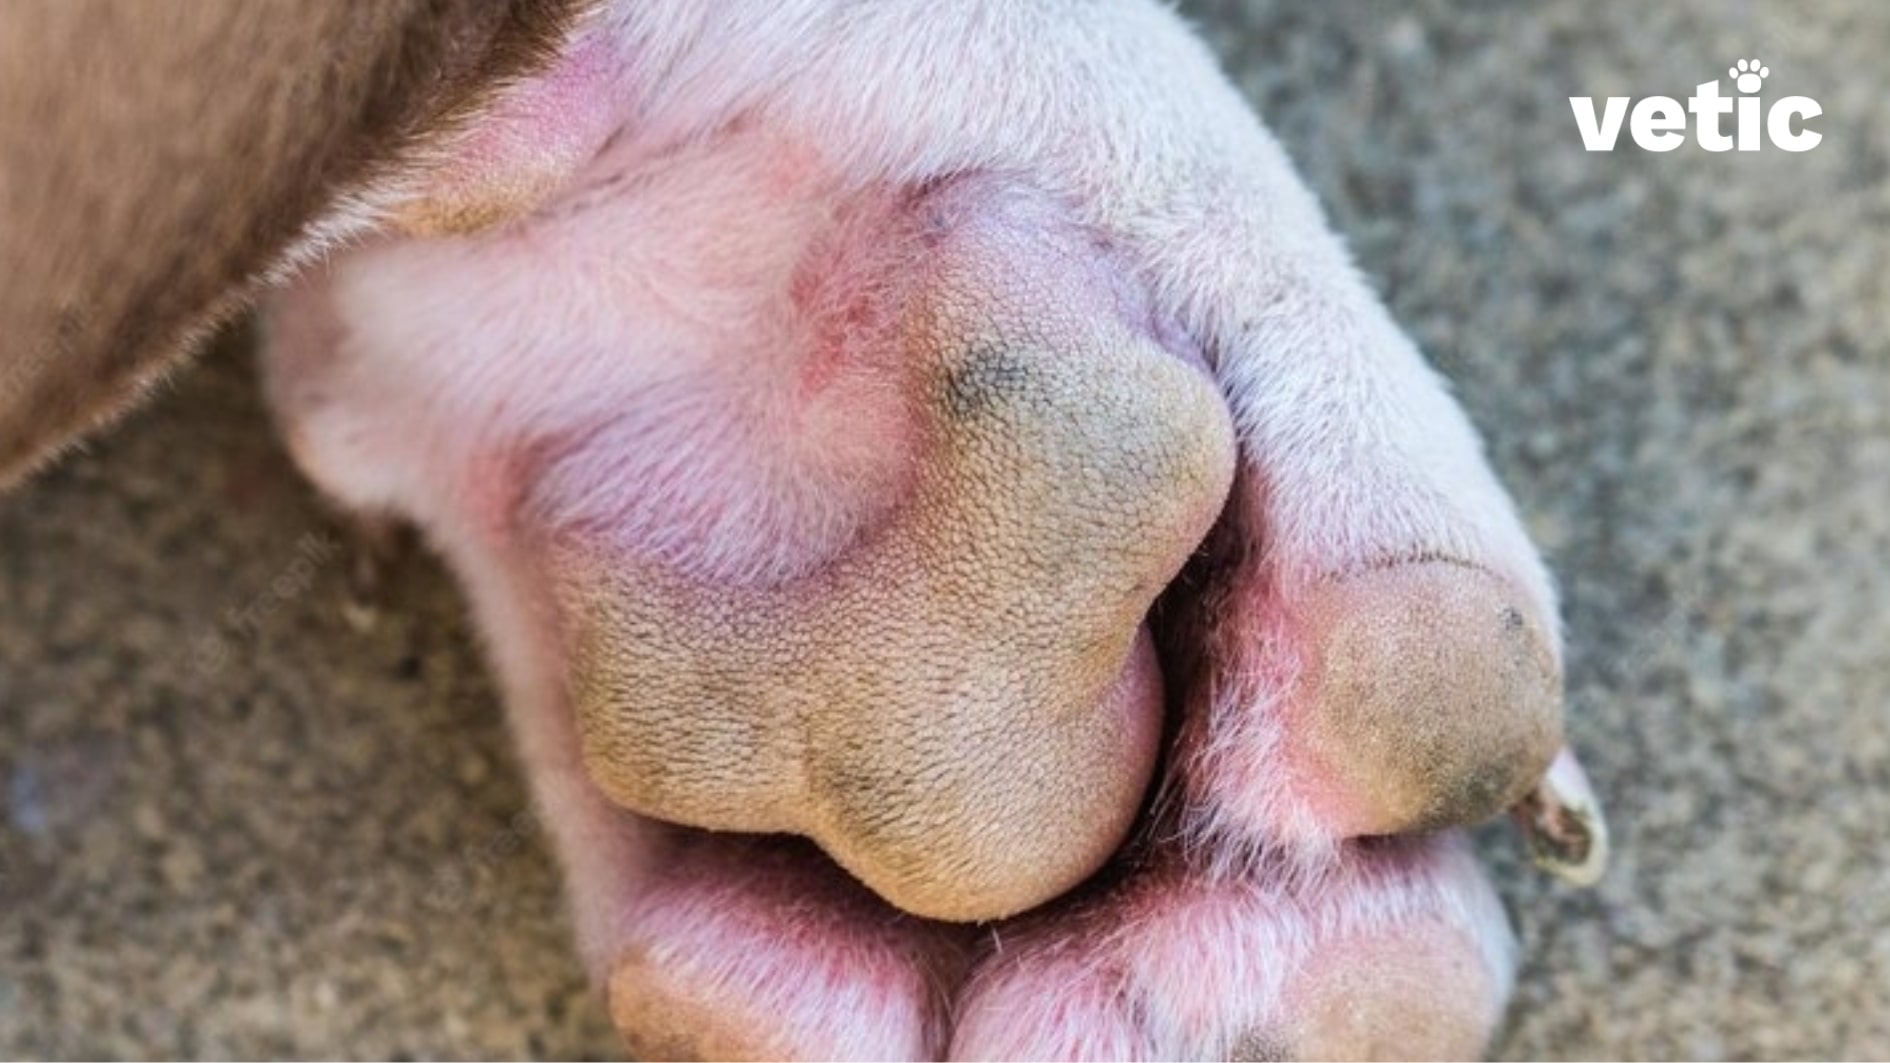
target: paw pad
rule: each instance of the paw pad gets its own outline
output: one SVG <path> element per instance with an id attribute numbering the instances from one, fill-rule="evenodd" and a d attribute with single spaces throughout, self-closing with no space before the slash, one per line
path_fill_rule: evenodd
<path id="1" fill-rule="evenodd" d="M 1160 667 L 1142 618 L 1220 514 L 1233 472 L 1234 427 L 1212 378 L 1168 352 L 1115 309 L 1115 294 L 1072 265 L 1048 282 L 1044 264 L 1063 231 L 1003 202 L 965 199 L 978 214 L 934 246 L 889 343 L 902 364 L 885 391 L 912 411 L 913 479 L 883 522 L 810 574 L 776 583 L 705 580 L 646 541 L 591 520 L 549 527 L 540 541 L 568 640 L 569 689 L 589 775 L 612 800 L 642 815 L 709 830 L 804 834 L 893 906 L 938 920 L 975 921 L 1010 915 L 1062 893 L 1103 864 L 1132 827 L 1156 758 L 1163 702 Z M 577 447 L 535 478 L 529 513 L 554 512 L 616 454 Z M 1070 237 L 1066 254 L 1092 253 Z M 718 475 L 705 461 L 691 475 Z"/>
<path id="2" fill-rule="evenodd" d="M 1461 563 L 1435 561 L 1386 567 L 1324 587 L 1302 609 L 1317 660 L 1302 693 L 1314 705 L 1305 738 L 1315 763 L 1323 766 L 1331 793 L 1350 795 L 1335 801 L 1335 827 L 1345 835 L 1401 833 L 1480 821 L 1516 803 L 1543 776 L 1562 741 L 1560 670 L 1546 626 L 1529 615 L 1515 586 L 1487 570 Z"/>
<path id="3" fill-rule="evenodd" d="M 1729 76 L 1735 79 L 1736 86 L 1742 93 L 1754 93 L 1760 90 L 1763 79 L 1769 76 L 1769 68 L 1764 66 L 1759 58 L 1738 60 L 1735 66 L 1729 69 Z"/>

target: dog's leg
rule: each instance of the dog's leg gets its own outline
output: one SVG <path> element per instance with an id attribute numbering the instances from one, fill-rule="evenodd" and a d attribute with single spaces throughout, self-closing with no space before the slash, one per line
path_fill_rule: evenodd
<path id="1" fill-rule="evenodd" d="M 316 0 L 277 7 L 232 0 L 152 5 L 75 0 L 14 5 L 0 22 L 0 268 L 0 488 L 126 407 L 213 326 L 241 307 L 265 278 L 302 263 L 332 240 L 372 224 L 384 199 L 414 176 L 419 159 L 435 157 L 461 119 L 493 109 L 491 98 L 510 79 L 533 75 L 554 59 L 584 7 L 584 0 L 360 0 Z"/>

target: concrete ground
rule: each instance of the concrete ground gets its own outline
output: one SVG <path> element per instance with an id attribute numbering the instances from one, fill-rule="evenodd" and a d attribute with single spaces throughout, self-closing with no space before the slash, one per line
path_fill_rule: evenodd
<path id="1" fill-rule="evenodd" d="M 1881 851 L 1890 817 L 1890 154 L 1890 6 L 1859 1 L 1810 5 L 1209 4 L 1191 10 L 1294 154 L 1408 327 L 1454 380 L 1565 586 L 1575 739 L 1611 809 L 1620 855 L 1600 889 L 1575 893 L 1519 869 L 1502 830 L 1484 837 L 1528 954 L 1499 1055 L 1528 1057 L 1890 1056 L 1890 878 Z M 494 701 L 452 587 L 427 563 L 402 571 L 380 627 L 362 635 L 341 616 L 346 557 L 330 524 L 269 435 L 238 335 L 133 419 L 0 506 L 0 1055 L 592 1056 L 617 1049 L 567 950 L 553 870 L 531 824 Z M 1749 54 L 1772 68 L 1765 95 L 1806 94 L 1822 102 L 1824 143 L 1811 153 L 1583 152 L 1566 97 L 1688 93 Z"/>

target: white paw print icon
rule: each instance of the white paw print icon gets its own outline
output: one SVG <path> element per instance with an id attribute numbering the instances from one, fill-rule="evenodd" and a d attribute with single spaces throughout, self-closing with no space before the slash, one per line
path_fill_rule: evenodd
<path id="1" fill-rule="evenodd" d="M 1734 77 L 1737 88 L 1744 93 L 1754 93 L 1760 90 L 1763 79 L 1769 76 L 1770 70 L 1763 65 L 1760 59 L 1738 59 L 1736 66 L 1729 69 L 1729 76 Z"/>

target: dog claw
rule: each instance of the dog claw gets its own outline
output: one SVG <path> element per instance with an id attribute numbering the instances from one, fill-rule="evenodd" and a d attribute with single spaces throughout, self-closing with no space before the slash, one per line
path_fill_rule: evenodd
<path id="1" fill-rule="evenodd" d="M 1604 874 L 1608 859 L 1608 834 L 1600 803 L 1573 752 L 1566 748 L 1560 751 L 1535 789 L 1511 810 L 1524 835 L 1535 866 L 1577 887 L 1593 886 Z"/>

